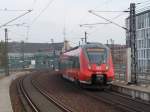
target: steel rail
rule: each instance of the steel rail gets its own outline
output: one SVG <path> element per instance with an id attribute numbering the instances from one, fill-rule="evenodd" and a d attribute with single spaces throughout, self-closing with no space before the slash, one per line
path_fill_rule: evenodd
<path id="1" fill-rule="evenodd" d="M 32 81 L 31 81 L 34 87 L 44 96 L 46 96 L 44 97 L 48 99 L 48 100 L 54 104 L 60 109 L 64 112 L 74 112 L 74 111 L 66 107 L 65 105 L 61 103 L 57 100 L 55 100 L 57 99 L 49 95 L 47 91 L 41 88 L 37 85 L 38 82 L 32 79 Z M 35 85 L 35 83 L 36 83 L 36 84 Z"/>
<path id="2" fill-rule="evenodd" d="M 114 95 L 119 96 L 126 99 L 137 102 L 138 103 L 142 103 L 142 104 L 150 106 L 150 103 L 145 101 L 143 101 L 139 99 L 135 99 L 127 95 L 122 94 L 120 93 L 116 93 L 118 92 L 108 90 L 104 90 L 106 93 Z"/>
<path id="3" fill-rule="evenodd" d="M 23 80 L 25 79 L 20 79 L 18 83 L 19 87 L 18 89 L 20 89 L 22 94 L 27 102 L 34 112 L 40 112 L 40 111 L 36 106 L 28 95 L 23 85 Z M 23 102 L 22 99 L 21 101 Z"/>
<path id="4" fill-rule="evenodd" d="M 86 92 L 82 93 L 94 99 L 99 101 L 103 101 L 105 103 L 110 104 L 118 108 L 125 110 L 129 112 L 143 112 L 143 110 L 132 107 L 131 108 L 131 104 L 130 107 L 128 104 L 122 103 L 118 101 L 112 100 L 111 98 L 107 98 L 99 96 L 94 94 L 90 94 L 89 92 Z"/>

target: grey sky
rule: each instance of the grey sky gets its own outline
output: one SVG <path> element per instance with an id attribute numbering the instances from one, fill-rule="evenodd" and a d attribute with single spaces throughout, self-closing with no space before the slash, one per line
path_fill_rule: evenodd
<path id="1" fill-rule="evenodd" d="M 11 38 L 11 41 L 18 41 L 25 40 L 29 42 L 50 42 L 51 38 L 53 38 L 55 43 L 56 42 L 60 42 L 64 40 L 63 31 L 65 25 L 66 31 L 66 39 L 70 41 L 72 45 L 78 44 L 78 42 L 84 35 L 84 31 L 88 31 L 88 40 L 91 41 L 106 43 L 106 39 L 107 40 L 111 38 L 116 41 L 114 42 L 117 43 L 125 43 L 125 31 L 122 29 L 113 25 L 98 25 L 91 28 L 79 27 L 79 24 L 95 23 L 100 22 L 107 22 L 93 15 L 88 13 L 88 10 L 105 10 L 103 11 L 112 10 L 117 10 L 121 11 L 126 9 L 130 7 L 129 6 L 130 2 L 134 2 L 139 3 L 137 2 L 147 1 L 145 0 L 54 0 L 50 6 L 42 14 L 34 23 L 33 21 L 51 0 L 0 0 L 1 1 L 0 8 L 1 9 L 20 10 L 33 9 L 33 12 L 23 17 L 12 23 L 10 24 L 23 23 L 27 23 L 30 27 L 29 33 L 28 40 L 26 40 L 27 31 L 27 27 L 15 27 L 17 26 L 8 27 L 9 31 L 9 38 Z M 25 12 L 16 12 L 0 11 L 0 24 L 2 24 L 19 15 Z M 118 18 L 113 20 L 123 26 L 125 26 L 125 21 L 124 19 L 129 15 L 127 14 L 123 14 Z M 120 14 L 121 13 L 97 13 L 107 18 L 111 19 Z M 2 27 L 0 30 L 0 39 L 4 39 L 4 32 Z"/>

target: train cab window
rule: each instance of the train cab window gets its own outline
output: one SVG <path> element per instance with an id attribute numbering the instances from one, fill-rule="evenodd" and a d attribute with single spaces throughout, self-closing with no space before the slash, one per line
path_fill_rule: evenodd
<path id="1" fill-rule="evenodd" d="M 90 63 L 99 64 L 106 63 L 106 51 L 104 50 L 91 50 L 87 51 L 87 52 Z"/>

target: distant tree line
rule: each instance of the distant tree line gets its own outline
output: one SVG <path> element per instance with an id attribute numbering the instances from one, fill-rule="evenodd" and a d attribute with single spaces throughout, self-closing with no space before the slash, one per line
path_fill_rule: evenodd
<path id="1" fill-rule="evenodd" d="M 0 68 L 3 67 L 4 67 L 5 63 L 5 54 L 4 56 L 5 52 L 4 54 L 5 50 L 5 44 L 2 40 L 0 43 Z"/>

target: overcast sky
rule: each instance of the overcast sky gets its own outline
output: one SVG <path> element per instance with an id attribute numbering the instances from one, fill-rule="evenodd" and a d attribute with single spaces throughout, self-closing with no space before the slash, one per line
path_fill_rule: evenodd
<path id="1" fill-rule="evenodd" d="M 81 27 L 78 25 L 83 24 L 100 23 L 107 22 L 89 13 L 88 14 L 88 10 L 104 11 L 122 11 L 128 9 L 131 2 L 140 3 L 138 2 L 148 1 L 146 0 L 0 0 L 0 25 L 2 25 L 12 19 L 26 12 L 24 11 L 3 11 L 3 9 L 12 10 L 27 10 L 32 9 L 33 11 L 25 16 L 9 24 L 9 25 L 27 23 L 25 24 L 27 25 L 15 27 L 17 26 L 8 26 L 9 34 L 10 41 L 20 41 L 22 40 L 30 42 L 51 42 L 52 37 L 53 38 L 55 43 L 56 42 L 62 42 L 64 39 L 64 27 L 66 33 L 65 38 L 70 41 L 70 43 L 74 45 L 78 43 L 81 39 L 80 38 L 84 37 L 84 31 L 87 31 L 88 35 L 88 41 L 106 43 L 106 41 L 112 38 L 115 42 L 116 43 L 121 43 L 121 44 L 125 43 L 125 31 L 122 29 L 116 26 L 111 24 L 103 25 L 96 25 L 86 28 L 88 27 Z M 108 13 L 98 12 L 98 14 L 110 19 L 111 19 L 116 22 L 122 26 L 125 26 L 125 19 L 128 15 L 128 13 L 117 12 L 113 13 Z M 4 28 L 0 28 L 0 40 L 4 39 Z M 137 7 L 138 8 L 145 7 L 145 5 L 150 2 L 146 2 Z M 27 37 L 27 31 L 28 31 L 26 26 L 31 26 L 29 27 L 29 31 L 28 40 Z M 44 9 L 45 9 L 43 13 L 39 16 L 40 12 Z M 118 18 L 114 18 L 119 15 L 120 15 Z M 50 4 L 49 6 L 47 5 Z"/>

